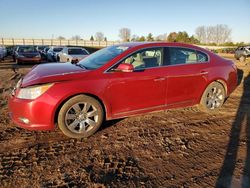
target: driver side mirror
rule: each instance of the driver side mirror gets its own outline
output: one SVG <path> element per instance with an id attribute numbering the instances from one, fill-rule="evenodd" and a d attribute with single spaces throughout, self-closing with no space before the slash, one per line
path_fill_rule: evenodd
<path id="1" fill-rule="evenodd" d="M 134 68 L 132 64 L 123 63 L 119 64 L 119 66 L 113 71 L 120 72 L 133 72 L 134 70 Z"/>

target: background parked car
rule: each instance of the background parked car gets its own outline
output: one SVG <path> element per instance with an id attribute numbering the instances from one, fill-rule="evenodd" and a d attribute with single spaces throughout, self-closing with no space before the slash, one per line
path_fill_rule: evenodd
<path id="1" fill-rule="evenodd" d="M 235 57 L 236 59 L 242 61 L 240 62 L 244 62 L 246 59 L 246 58 L 250 56 L 250 46 L 240 46 L 242 47 L 238 47 L 235 51 Z"/>
<path id="2" fill-rule="evenodd" d="M 50 63 L 51 62 L 57 61 L 58 57 L 58 53 L 62 51 L 63 49 L 63 47 L 51 47 L 47 52 L 47 59 Z"/>
<path id="3" fill-rule="evenodd" d="M 39 52 L 38 51 L 35 46 L 19 46 L 16 51 L 15 54 L 15 60 L 17 64 L 21 64 L 25 62 L 35 62 L 37 63 L 42 61 L 41 56 Z"/>
<path id="4" fill-rule="evenodd" d="M 42 60 L 47 60 L 47 52 L 48 51 L 50 47 L 49 46 L 41 45 L 42 46 L 37 46 L 36 48 L 38 52 L 39 50 L 39 52 L 41 56 Z M 48 50 L 46 52 L 45 50 L 46 48 Z"/>
<path id="5" fill-rule="evenodd" d="M 3 46 L 1 47 L 0 45 L 0 60 L 4 60 L 4 59 L 7 55 L 7 49 Z"/>
<path id="6" fill-rule="evenodd" d="M 85 57 L 89 55 L 89 53 L 86 49 L 79 47 L 64 47 L 62 51 L 59 53 L 58 54 L 58 61 L 61 62 L 77 62 L 84 58 Z"/>

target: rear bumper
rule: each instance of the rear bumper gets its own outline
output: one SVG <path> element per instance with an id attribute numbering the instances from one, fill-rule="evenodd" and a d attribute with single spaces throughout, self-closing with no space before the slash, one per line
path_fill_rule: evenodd
<path id="1" fill-rule="evenodd" d="M 23 128 L 30 130 L 53 130 L 55 126 L 53 116 L 54 118 L 54 111 L 53 100 L 49 100 L 49 102 L 47 97 L 46 96 L 42 96 L 35 100 L 31 100 L 19 99 L 13 96 L 12 95 L 9 99 L 8 104 L 9 110 L 9 114 L 14 123 Z M 23 122 L 22 119 L 27 119 L 28 123 Z"/>
<path id="2" fill-rule="evenodd" d="M 31 62 L 38 63 L 42 61 L 42 59 L 37 57 L 33 57 L 35 58 L 17 58 L 18 61 L 23 62 Z"/>

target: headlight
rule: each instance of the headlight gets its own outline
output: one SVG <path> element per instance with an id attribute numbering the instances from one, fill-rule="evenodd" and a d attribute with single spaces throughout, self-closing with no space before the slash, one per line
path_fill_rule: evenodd
<path id="1" fill-rule="evenodd" d="M 51 87 L 54 85 L 52 84 L 43 84 L 45 85 L 33 86 L 25 88 L 21 88 L 18 93 L 17 98 L 24 99 L 35 99 L 40 96 L 44 93 Z"/>

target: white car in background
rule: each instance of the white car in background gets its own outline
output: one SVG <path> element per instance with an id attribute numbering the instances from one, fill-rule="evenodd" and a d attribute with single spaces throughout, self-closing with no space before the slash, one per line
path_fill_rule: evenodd
<path id="1" fill-rule="evenodd" d="M 77 47 L 64 47 L 62 51 L 58 54 L 58 58 L 59 62 L 71 62 L 75 63 L 79 61 L 89 55 L 89 53 L 85 48 Z"/>
<path id="2" fill-rule="evenodd" d="M 0 46 L 0 60 L 4 60 L 4 59 L 7 55 L 7 51 L 6 47 L 2 46 Z"/>

